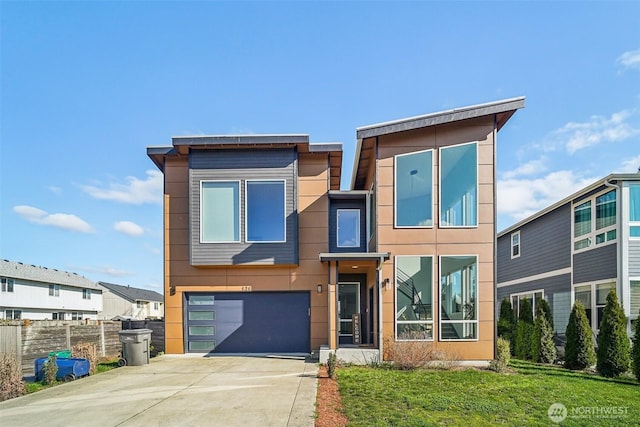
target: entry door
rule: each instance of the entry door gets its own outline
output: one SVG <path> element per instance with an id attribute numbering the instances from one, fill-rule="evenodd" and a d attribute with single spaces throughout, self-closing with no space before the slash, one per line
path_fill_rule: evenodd
<path id="1" fill-rule="evenodd" d="M 338 304 L 339 326 L 339 344 L 353 344 L 353 324 L 352 315 L 360 313 L 360 283 L 340 283 L 338 286 Z"/>

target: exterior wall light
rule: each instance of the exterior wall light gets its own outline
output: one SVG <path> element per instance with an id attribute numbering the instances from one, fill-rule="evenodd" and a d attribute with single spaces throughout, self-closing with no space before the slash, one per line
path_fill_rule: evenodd
<path id="1" fill-rule="evenodd" d="M 317 287 L 317 291 L 318 293 L 322 293 L 322 284 L 318 284 Z"/>

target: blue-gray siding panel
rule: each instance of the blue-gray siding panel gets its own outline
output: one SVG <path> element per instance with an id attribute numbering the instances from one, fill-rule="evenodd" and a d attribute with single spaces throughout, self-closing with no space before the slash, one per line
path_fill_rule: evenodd
<path id="1" fill-rule="evenodd" d="M 632 277 L 636 277 L 640 276 L 640 240 L 629 240 L 629 258 L 628 256 L 629 263 L 629 275 Z"/>
<path id="2" fill-rule="evenodd" d="M 365 200 L 356 200 L 330 199 L 329 220 L 329 242 L 330 252 L 366 252 L 366 205 Z M 360 209 L 360 243 L 359 247 L 337 247 L 337 213 L 338 209 Z"/>
<path id="3" fill-rule="evenodd" d="M 606 279 L 617 278 L 617 244 L 609 244 L 609 245 L 575 254 L 573 262 L 573 283 L 581 283 Z"/>
<path id="4" fill-rule="evenodd" d="M 572 243 L 571 230 L 571 209 L 570 204 L 566 204 L 525 225 L 520 228 L 520 247 L 521 253 L 520 257 L 511 259 L 511 234 L 507 234 L 498 238 L 497 249 L 497 279 L 499 283 L 569 267 L 571 266 L 571 247 Z"/>
<path id="5" fill-rule="evenodd" d="M 191 150 L 190 155 L 190 172 L 191 264 L 195 266 L 251 264 L 267 265 L 276 264 L 298 264 L 297 175 L 296 151 L 292 148 L 286 149 L 252 150 L 248 149 L 236 150 Z M 285 187 L 286 243 L 245 243 L 245 182 L 249 179 L 285 179 Z M 221 244 L 200 242 L 200 184 L 201 180 L 240 180 L 240 243 L 225 243 Z"/>
<path id="6" fill-rule="evenodd" d="M 555 333 L 564 334 L 570 313 L 571 309 L 571 274 L 561 275 L 503 287 L 497 288 L 497 306 L 496 311 L 499 315 L 500 304 L 503 298 L 510 298 L 510 294 L 515 294 L 538 290 L 544 290 L 544 297 L 550 304 L 554 320 Z"/>

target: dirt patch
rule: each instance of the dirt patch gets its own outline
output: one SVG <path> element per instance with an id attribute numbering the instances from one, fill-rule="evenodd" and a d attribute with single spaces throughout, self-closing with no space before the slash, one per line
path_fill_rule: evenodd
<path id="1" fill-rule="evenodd" d="M 341 401 L 338 385 L 335 379 L 329 378 L 326 366 L 322 365 L 319 369 L 318 374 L 318 384 L 316 404 L 317 418 L 316 417 L 315 427 L 346 427 L 347 421 Z"/>

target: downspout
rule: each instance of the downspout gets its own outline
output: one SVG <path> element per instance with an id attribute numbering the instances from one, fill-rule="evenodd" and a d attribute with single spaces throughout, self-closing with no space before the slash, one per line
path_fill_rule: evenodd
<path id="1" fill-rule="evenodd" d="M 494 341 L 493 339 L 494 347 L 494 353 L 493 358 L 496 359 L 497 355 L 497 341 L 498 337 L 497 330 L 497 323 L 496 308 L 498 303 L 497 296 L 497 282 L 498 278 L 497 267 L 497 185 L 496 178 L 497 156 L 497 115 L 494 113 L 493 140 L 493 169 L 492 173 L 493 177 L 493 195 L 494 207 L 493 230 L 493 278 L 494 276 L 493 285 L 493 305 L 492 309 L 493 311 Z"/>
<path id="2" fill-rule="evenodd" d="M 378 335 L 379 357 L 379 362 L 383 362 L 383 323 L 382 319 L 383 313 L 383 300 L 382 287 L 383 283 L 382 276 L 382 265 L 384 261 L 384 257 L 381 256 L 378 265 L 377 269 L 378 295 Z"/>
<path id="3" fill-rule="evenodd" d="M 629 300 L 630 296 L 626 291 L 626 288 L 624 280 L 625 278 L 623 262 L 623 229 L 621 202 L 622 190 L 621 186 L 609 182 L 609 177 L 604 180 L 604 186 L 616 189 L 616 227 L 620 232 L 617 231 L 617 240 L 616 244 L 617 248 L 617 261 L 616 266 L 617 270 L 618 286 L 617 292 L 626 317 L 629 318 L 630 312 Z"/>

